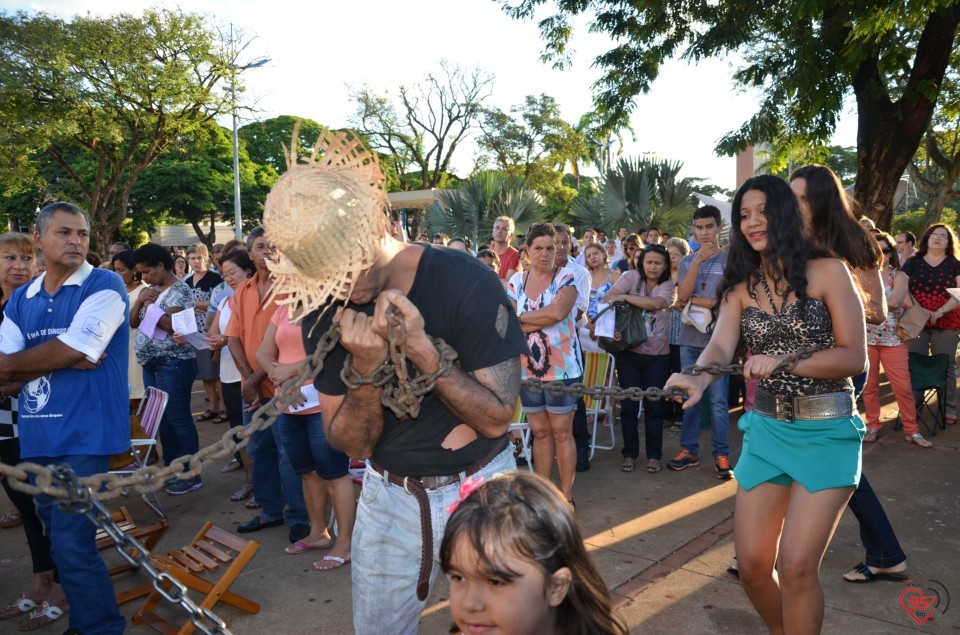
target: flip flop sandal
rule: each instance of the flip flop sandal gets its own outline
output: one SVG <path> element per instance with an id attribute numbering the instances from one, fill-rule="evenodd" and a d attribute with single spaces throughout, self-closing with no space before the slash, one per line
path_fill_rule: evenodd
<path id="1" fill-rule="evenodd" d="M 863 563 L 859 563 L 854 570 L 843 576 L 845 582 L 856 584 L 861 584 L 870 583 L 879 580 L 893 581 L 902 582 L 910 579 L 904 572 L 893 573 L 887 572 L 872 572 L 868 566 Z M 860 574 L 864 579 L 850 579 L 846 576 L 851 574 Z"/>
<path id="2" fill-rule="evenodd" d="M 22 514 L 18 511 L 12 511 L 0 517 L 0 528 L 11 528 L 16 527 L 22 524 Z"/>
<path id="3" fill-rule="evenodd" d="M 351 562 L 350 558 L 343 559 L 345 558 L 328 555 L 323 557 L 319 560 L 313 563 L 312 569 L 320 572 L 333 570 L 345 566 Z M 323 566 L 323 563 L 334 563 L 329 566 Z"/>
<path id="4" fill-rule="evenodd" d="M 212 419 L 212 423 L 219 424 L 228 422 L 229 417 L 226 411 L 220 411 L 217 412 L 215 417 Z"/>
<path id="5" fill-rule="evenodd" d="M 621 466 L 621 470 L 624 472 L 630 472 L 634 471 L 635 467 L 635 460 L 630 458 L 625 458 Z"/>
<path id="6" fill-rule="evenodd" d="M 257 502 L 253 496 L 246 502 L 245 507 L 248 509 L 253 510 L 261 508 L 261 505 L 257 503 Z"/>
<path id="7" fill-rule="evenodd" d="M 233 459 L 230 463 L 220 468 L 220 473 L 228 473 L 239 470 L 243 467 L 240 461 Z"/>
<path id="8" fill-rule="evenodd" d="M 650 459 L 647 464 L 646 469 L 647 472 L 652 474 L 660 472 L 662 468 L 661 462 L 655 459 Z"/>
<path id="9" fill-rule="evenodd" d="M 64 615 L 64 611 L 58 607 L 50 605 L 46 602 L 41 602 L 29 615 L 26 619 L 18 625 L 19 630 L 24 632 L 37 630 L 46 626 L 52 623 Z"/>
<path id="10" fill-rule="evenodd" d="M 311 545 L 301 540 L 296 541 L 294 544 L 289 546 L 284 549 L 284 552 L 289 555 L 294 555 L 315 550 L 322 550 L 331 548 L 333 545 L 333 541 L 327 538 L 325 544 L 316 543 Z"/>
<path id="11" fill-rule="evenodd" d="M 230 496 L 230 500 L 234 502 L 238 502 L 246 500 L 253 495 L 253 484 L 249 483 L 245 483 L 236 491 Z"/>
<path id="12" fill-rule="evenodd" d="M 197 422 L 202 422 L 209 421 L 213 419 L 218 415 L 210 409 L 206 409 L 199 417 L 195 418 Z"/>
<path id="13" fill-rule="evenodd" d="M 0 620 L 8 619 L 20 616 L 33 610 L 38 605 L 34 601 L 29 599 L 22 595 L 17 601 L 0 610 Z"/>

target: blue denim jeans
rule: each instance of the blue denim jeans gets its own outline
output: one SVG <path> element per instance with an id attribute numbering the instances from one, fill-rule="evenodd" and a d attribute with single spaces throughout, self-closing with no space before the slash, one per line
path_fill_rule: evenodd
<path id="1" fill-rule="evenodd" d="M 52 501 L 50 497 L 38 495 L 36 499 L 37 509 L 51 543 L 51 553 L 56 564 L 58 576 L 71 608 L 67 613 L 69 625 L 84 635 L 118 635 L 124 632 L 125 620 L 119 613 L 115 599 L 113 585 L 95 544 L 96 527 L 84 515 L 62 512 Z M 58 464 L 69 464 L 78 477 L 107 472 L 109 456 L 71 455 L 71 456 L 37 457 L 30 460 L 41 465 Z M 36 479 L 31 475 L 31 483 Z"/>
<path id="2" fill-rule="evenodd" d="M 153 358 L 143 365 L 143 378 L 145 387 L 155 387 L 168 393 L 169 399 L 158 429 L 164 465 L 170 465 L 173 460 L 183 456 L 195 454 L 199 449 L 199 440 L 196 426 L 193 420 L 190 405 L 192 387 L 197 374 L 196 359 Z"/>
<path id="3" fill-rule="evenodd" d="M 729 456 L 728 431 L 729 416 L 728 407 L 728 375 L 722 375 L 711 384 L 706 391 L 709 396 L 711 411 L 711 437 L 714 458 L 721 455 Z M 699 401 L 696 405 L 684 411 L 681 438 L 681 447 L 692 454 L 697 455 L 699 451 L 700 421 L 701 406 Z M 680 346 L 681 366 L 685 367 L 694 364 L 704 349 L 696 347 Z"/>
<path id="4" fill-rule="evenodd" d="M 321 413 L 303 414 L 289 414 L 285 413 L 280 415 L 275 425 L 278 429 L 283 450 L 288 457 L 295 472 L 300 475 L 314 471 L 324 480 L 334 480 L 347 475 L 350 461 L 346 454 L 332 447 L 326 439 L 323 421 Z"/>
<path id="5" fill-rule="evenodd" d="M 425 602 L 417 600 L 416 589 L 421 559 L 422 539 L 419 506 L 416 498 L 401 486 L 389 484 L 368 465 L 364 477 L 352 542 L 352 586 L 354 630 L 356 635 L 416 635 Z M 433 546 L 433 564 L 430 579 L 431 588 L 439 570 L 439 550 L 448 516 L 446 508 L 459 497 L 459 483 L 428 492 L 432 522 Z M 476 474 L 487 478 L 497 473 L 516 470 L 512 445 L 508 447 Z"/>
<path id="6" fill-rule="evenodd" d="M 302 481 L 293 468 L 281 444 L 278 426 L 275 422 L 269 429 L 258 431 L 249 437 L 247 452 L 253 460 L 253 480 L 255 500 L 262 506 L 260 517 L 265 521 L 285 519 L 288 525 L 309 524 L 302 489 Z M 245 402 L 243 420 L 245 425 L 251 421 L 253 413 L 247 411 Z"/>

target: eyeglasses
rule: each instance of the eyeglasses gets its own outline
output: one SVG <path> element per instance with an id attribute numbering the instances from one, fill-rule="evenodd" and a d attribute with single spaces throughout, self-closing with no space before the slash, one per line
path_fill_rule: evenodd
<path id="1" fill-rule="evenodd" d="M 882 253 L 889 255 L 893 253 L 894 251 L 893 249 L 889 248 L 884 248 L 886 249 L 881 249 Z"/>
<path id="2" fill-rule="evenodd" d="M 950 239 L 949 238 L 949 234 L 945 233 L 940 233 L 934 232 L 930 234 L 930 237 L 935 237 L 939 239 L 946 240 Z"/>

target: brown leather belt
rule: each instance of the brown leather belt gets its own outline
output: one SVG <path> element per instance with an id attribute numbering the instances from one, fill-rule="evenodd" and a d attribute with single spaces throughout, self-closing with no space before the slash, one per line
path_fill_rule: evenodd
<path id="1" fill-rule="evenodd" d="M 369 460 L 369 466 L 389 483 L 403 487 L 404 491 L 414 496 L 418 503 L 420 512 L 422 547 L 420 566 L 417 585 L 417 598 L 421 601 L 426 601 L 429 590 L 429 580 L 433 557 L 433 547 L 432 524 L 429 501 L 427 493 L 450 485 L 460 483 L 463 477 L 469 477 L 482 469 L 501 453 L 510 444 L 505 437 L 492 452 L 470 465 L 462 472 L 452 475 L 416 477 L 397 475 L 386 470 L 372 459 Z"/>

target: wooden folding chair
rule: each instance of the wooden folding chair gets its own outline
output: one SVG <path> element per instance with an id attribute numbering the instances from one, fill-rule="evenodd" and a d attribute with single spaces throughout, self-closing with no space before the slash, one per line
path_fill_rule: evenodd
<path id="1" fill-rule="evenodd" d="M 145 550 L 152 551 L 163 535 L 170 527 L 165 518 L 156 523 L 141 527 L 136 524 L 126 507 L 122 507 L 112 512 L 112 520 L 124 534 L 128 535 L 144 546 Z M 116 542 L 102 530 L 98 530 L 96 537 L 96 545 L 99 552 L 112 548 Z M 125 562 L 124 564 L 113 567 L 108 570 L 110 577 L 136 568 Z"/>
<path id="2" fill-rule="evenodd" d="M 140 418 L 140 423 L 146 434 L 146 438 L 138 439 L 131 439 L 130 454 L 134 461 L 126 467 L 110 471 L 111 474 L 129 474 L 146 465 L 150 462 L 151 455 L 156 447 L 156 435 L 169 398 L 168 392 L 153 387 L 147 387 L 144 396 L 137 414 Z M 157 492 L 152 492 L 152 502 L 146 493 L 139 494 L 145 504 L 153 510 L 161 519 L 165 519 L 166 515 L 163 509 Z M 128 494 L 125 489 L 123 493 Z"/>
<path id="3" fill-rule="evenodd" d="M 521 404 L 520 400 L 518 399 L 514 414 L 509 427 L 509 432 L 519 434 L 522 447 L 520 454 L 527 462 L 527 466 L 530 471 L 534 471 L 530 439 L 530 428 Z"/>
<path id="4" fill-rule="evenodd" d="M 610 397 L 595 399 L 586 395 L 584 398 L 587 416 L 593 416 L 593 420 L 590 451 L 589 457 L 592 461 L 596 449 L 611 450 L 616 446 L 615 435 L 616 431 Z M 588 387 L 594 387 L 599 386 L 608 387 L 613 385 L 615 369 L 613 356 L 605 352 L 584 351 L 584 370 L 583 383 Z M 605 415 L 609 423 L 610 435 L 610 445 L 597 445 L 597 433 L 601 414 Z"/>
<path id="5" fill-rule="evenodd" d="M 259 613 L 260 605 L 249 599 L 229 591 L 230 586 L 250 561 L 259 548 L 258 542 L 238 537 L 217 527 L 211 522 L 207 522 L 191 543 L 181 548 L 170 551 L 167 555 L 154 555 L 151 560 L 157 568 L 166 572 L 191 589 L 203 594 L 203 599 L 197 603 L 200 608 L 212 609 L 220 601 L 252 614 Z M 180 628 L 153 612 L 162 598 L 161 594 L 152 587 L 145 604 L 133 615 L 133 621 L 138 624 L 146 624 L 164 634 L 190 635 L 195 629 L 189 618 Z M 212 582 L 200 576 L 223 568 L 216 580 Z"/>

